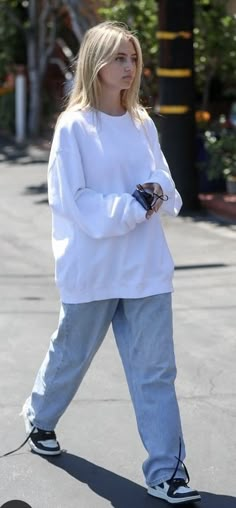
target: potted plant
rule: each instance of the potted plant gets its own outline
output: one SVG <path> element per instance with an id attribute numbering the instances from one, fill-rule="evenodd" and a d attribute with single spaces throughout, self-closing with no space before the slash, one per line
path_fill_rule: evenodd
<path id="1" fill-rule="evenodd" d="M 223 176 L 226 181 L 226 192 L 236 194 L 236 134 L 234 130 L 223 129 L 218 133 L 208 130 L 205 133 L 205 146 L 209 155 L 207 165 L 207 172 L 209 179 L 214 179 Z"/>

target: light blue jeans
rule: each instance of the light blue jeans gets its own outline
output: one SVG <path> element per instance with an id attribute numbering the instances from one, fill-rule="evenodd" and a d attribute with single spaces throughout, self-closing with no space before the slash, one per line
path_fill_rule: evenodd
<path id="1" fill-rule="evenodd" d="M 149 456 L 142 466 L 147 485 L 155 485 L 170 478 L 175 468 L 179 451 L 179 439 L 182 439 L 182 448 L 181 461 L 185 459 L 185 452 L 178 406 L 174 385 L 176 369 L 173 343 L 171 293 L 167 293 L 138 299 L 112 299 L 80 304 L 61 304 L 58 330 L 52 336 L 49 349 L 36 378 L 32 393 L 27 402 L 27 415 L 34 425 L 45 430 L 53 429 L 75 395 L 92 360 L 103 340 L 111 323 L 120 355 L 122 360 L 136 416 L 139 433 Z M 186 477 L 180 465 L 176 477 Z"/>

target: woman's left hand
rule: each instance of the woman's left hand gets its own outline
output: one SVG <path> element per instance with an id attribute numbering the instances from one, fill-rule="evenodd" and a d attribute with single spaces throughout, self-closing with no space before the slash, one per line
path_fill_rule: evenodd
<path id="1" fill-rule="evenodd" d="M 145 183 L 141 186 L 145 189 L 147 189 L 151 191 L 154 195 L 154 197 L 157 196 L 161 196 L 163 195 L 163 191 L 161 186 L 157 183 Z M 150 218 L 153 213 L 158 211 L 160 208 L 162 204 L 162 199 L 158 199 L 157 197 L 156 201 L 152 207 L 152 209 L 147 212 L 146 217 L 149 218 Z"/>

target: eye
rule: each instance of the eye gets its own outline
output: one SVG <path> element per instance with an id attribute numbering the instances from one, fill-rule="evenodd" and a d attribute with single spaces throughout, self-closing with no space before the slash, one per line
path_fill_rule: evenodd
<path id="1" fill-rule="evenodd" d="M 123 62 L 125 58 L 122 56 L 118 56 L 118 58 L 117 56 L 115 60 L 118 61 Z"/>
<path id="2" fill-rule="evenodd" d="M 132 62 L 136 64 L 137 64 L 137 57 L 135 56 L 136 57 L 132 57 Z"/>

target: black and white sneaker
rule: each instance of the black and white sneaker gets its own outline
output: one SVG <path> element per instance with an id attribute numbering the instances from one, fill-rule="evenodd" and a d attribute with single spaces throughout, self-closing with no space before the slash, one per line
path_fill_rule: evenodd
<path id="1" fill-rule="evenodd" d="M 61 452 L 60 444 L 57 440 L 55 432 L 53 430 L 47 431 L 40 429 L 34 426 L 30 421 L 26 413 L 26 409 L 27 408 L 23 407 L 22 414 L 24 418 L 25 426 L 28 437 L 28 442 L 31 450 L 38 454 L 51 456 L 55 455 L 59 455 Z"/>
<path id="2" fill-rule="evenodd" d="M 60 445 L 56 438 L 56 435 L 54 431 L 46 431 L 38 428 L 34 426 L 30 421 L 27 415 L 27 409 L 25 404 L 20 414 L 24 417 L 25 426 L 26 430 L 27 438 L 15 449 L 0 455 L 0 458 L 8 456 L 13 454 L 22 449 L 24 445 L 28 442 L 30 447 L 32 451 L 39 454 L 48 456 L 59 455 L 61 451 Z"/>
<path id="3" fill-rule="evenodd" d="M 187 483 L 184 479 L 173 478 L 173 479 L 152 487 L 148 487 L 148 494 L 158 498 L 166 501 L 171 504 L 186 503 L 200 501 L 201 497 L 198 491 L 190 488 Z"/>
<path id="4" fill-rule="evenodd" d="M 56 435 L 54 431 L 47 431 L 34 427 L 31 434 L 30 434 L 28 442 L 31 450 L 38 454 L 51 456 L 58 455 L 61 453 L 60 443 L 57 440 Z"/>
<path id="5" fill-rule="evenodd" d="M 147 492 L 151 495 L 158 498 L 166 501 L 171 504 L 189 503 L 190 502 L 200 501 L 201 497 L 198 491 L 191 489 L 188 485 L 190 479 L 189 474 L 187 468 L 181 458 L 182 441 L 180 436 L 179 441 L 179 453 L 178 457 L 174 457 L 178 460 L 174 471 L 170 479 L 155 486 L 149 486 Z M 186 476 L 186 481 L 185 479 L 176 477 L 177 471 L 181 463 Z"/>

